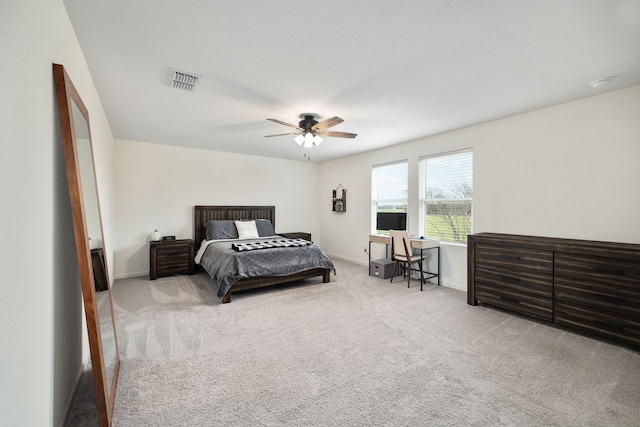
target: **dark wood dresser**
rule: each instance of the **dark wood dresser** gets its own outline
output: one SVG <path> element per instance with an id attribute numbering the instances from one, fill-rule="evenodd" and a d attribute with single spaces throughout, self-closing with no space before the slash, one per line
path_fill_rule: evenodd
<path id="1" fill-rule="evenodd" d="M 195 259 L 194 248 L 194 241 L 190 239 L 182 239 L 184 240 L 150 241 L 150 268 L 149 272 L 150 280 L 154 280 L 161 277 L 177 274 L 194 274 L 195 269 L 194 257 Z"/>
<path id="2" fill-rule="evenodd" d="M 488 233 L 481 233 L 468 236 L 468 304 L 476 305 L 478 301 L 541 319 L 636 347 L 640 347 L 640 245 Z"/>

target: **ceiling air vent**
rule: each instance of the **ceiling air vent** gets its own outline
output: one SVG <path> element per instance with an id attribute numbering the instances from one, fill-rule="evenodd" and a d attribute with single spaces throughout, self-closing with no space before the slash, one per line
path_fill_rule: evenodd
<path id="1" fill-rule="evenodd" d="M 167 84 L 172 87 L 184 90 L 193 92 L 197 87 L 202 77 L 194 74 L 182 71 L 175 69 L 170 69 L 169 78 Z"/>

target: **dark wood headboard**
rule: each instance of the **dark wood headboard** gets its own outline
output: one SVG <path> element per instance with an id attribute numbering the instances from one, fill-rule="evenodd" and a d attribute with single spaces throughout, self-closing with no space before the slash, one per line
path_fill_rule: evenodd
<path id="1" fill-rule="evenodd" d="M 245 219 L 249 220 L 260 219 L 267 219 L 271 221 L 275 229 L 275 206 L 195 206 L 194 227 L 194 240 L 197 249 L 206 236 L 206 225 L 209 220 L 240 220 Z"/>

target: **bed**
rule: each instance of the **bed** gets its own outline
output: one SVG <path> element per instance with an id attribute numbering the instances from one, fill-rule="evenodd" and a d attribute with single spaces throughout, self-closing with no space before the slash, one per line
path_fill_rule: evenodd
<path id="1" fill-rule="evenodd" d="M 275 206 L 195 206 L 194 215 L 194 241 L 198 250 L 197 262 L 209 275 L 218 288 L 217 293 L 224 303 L 231 302 L 231 293 L 321 276 L 323 284 L 330 282 L 330 272 L 335 269 L 330 259 L 314 244 L 297 239 L 289 239 L 275 234 Z M 239 228 L 246 223 L 254 222 L 260 233 L 257 239 L 251 233 L 237 237 L 226 231 L 233 227 L 234 221 L 244 221 L 236 224 Z M 246 239 L 237 239 L 246 236 L 253 237 Z"/>

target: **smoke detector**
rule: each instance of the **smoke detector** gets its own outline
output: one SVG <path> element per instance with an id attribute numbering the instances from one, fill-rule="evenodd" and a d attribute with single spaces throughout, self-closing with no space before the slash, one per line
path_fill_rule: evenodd
<path id="1" fill-rule="evenodd" d="M 171 68 L 169 71 L 169 77 L 166 85 L 179 89 L 193 92 L 197 87 L 202 77 L 202 76 Z"/>

